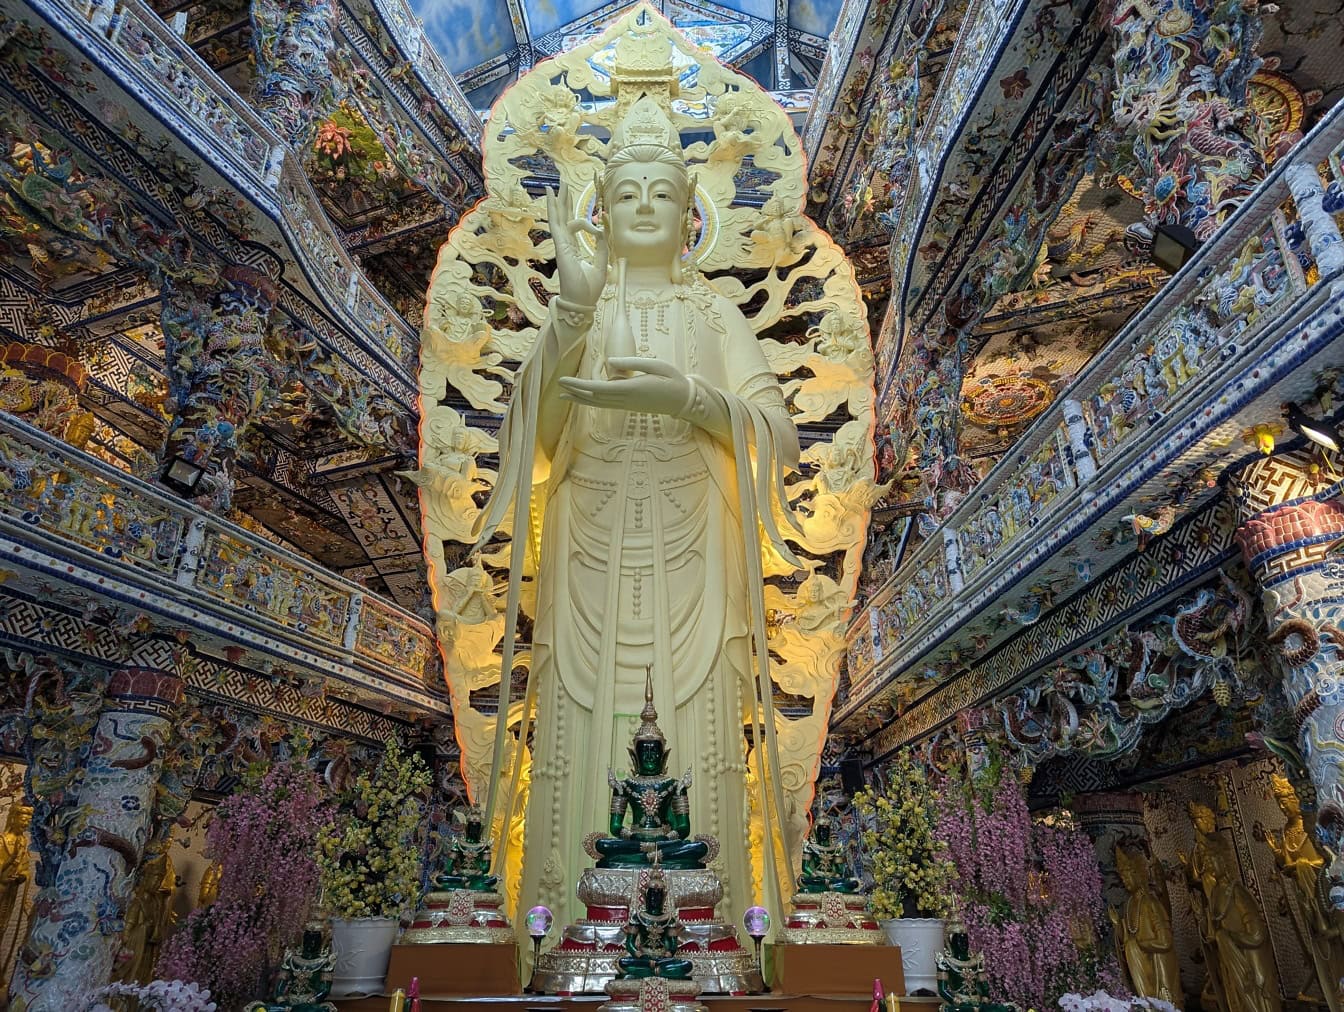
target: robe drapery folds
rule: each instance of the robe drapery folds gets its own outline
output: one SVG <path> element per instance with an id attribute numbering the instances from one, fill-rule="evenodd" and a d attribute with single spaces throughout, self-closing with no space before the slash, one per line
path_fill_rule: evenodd
<path id="1" fill-rule="evenodd" d="M 557 396 L 552 377 L 543 389 L 545 329 L 520 369 L 500 433 L 500 477 L 481 522 L 482 545 L 513 510 L 513 543 L 505 639 L 507 673 L 524 570 L 537 573 L 530 695 L 535 697 L 537 725 L 526 820 L 520 912 L 537 903 L 549 905 L 562 925 L 582 916 L 575 894 L 579 874 L 592 863 L 581 847 L 585 835 L 606 831 L 610 801 L 606 768 L 628 769 L 627 746 L 640 718 L 646 666 L 651 666 L 659 721 L 670 746 L 669 771 L 692 770 L 691 833 L 717 836 L 722 847 L 715 865 L 725 884 L 724 916 L 737 921 L 764 889 L 772 907 L 780 902 L 783 855 L 779 778 L 765 771 L 765 756 L 774 754 L 774 729 L 763 608 L 762 533 L 787 562 L 802 567 L 785 543 L 775 517 L 792 518 L 782 478 L 798 461 L 798 439 L 778 380 L 740 310 L 698 277 L 663 296 L 632 300 L 629 315 L 643 355 L 670 361 L 693 380 L 699 397 L 721 397 L 731 423 L 731 439 L 720 439 L 681 419 L 568 404 L 559 434 L 536 432 L 542 404 Z M 609 284 L 595 312 L 576 375 L 604 379 L 605 350 L 617 301 Z M 767 734 L 751 760 L 770 845 L 754 869 L 749 843 L 748 744 L 744 724 L 755 730 L 763 722 Z M 492 789 L 506 808 L 514 790 L 499 781 Z"/>

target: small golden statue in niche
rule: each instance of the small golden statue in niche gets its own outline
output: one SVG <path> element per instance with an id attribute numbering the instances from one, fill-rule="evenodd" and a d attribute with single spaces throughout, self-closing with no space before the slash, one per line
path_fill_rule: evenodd
<path id="1" fill-rule="evenodd" d="M 1179 960 L 1175 947 L 1170 915 L 1165 905 L 1154 890 L 1148 876 L 1148 866 L 1144 853 L 1117 845 L 1114 854 L 1117 871 L 1129 895 L 1122 906 L 1108 911 L 1116 936 L 1117 947 L 1136 995 L 1160 998 L 1182 1009 L 1184 998 L 1180 981 Z"/>
<path id="2" fill-rule="evenodd" d="M 1228 1012 L 1283 1012 L 1278 974 L 1264 918 L 1254 898 L 1241 881 L 1236 858 L 1218 832 L 1213 811 L 1207 805 L 1191 801 L 1187 806 L 1195 831 L 1196 841 L 1192 854 L 1180 857 L 1192 882 L 1192 890 L 1199 891 L 1204 936 L 1216 950 L 1218 977 Z"/>
<path id="3" fill-rule="evenodd" d="M 1277 774 L 1271 780 L 1272 793 L 1287 822 L 1280 834 L 1266 833 L 1266 840 L 1286 881 L 1286 886 L 1299 907 L 1303 921 L 1294 920 L 1306 954 L 1311 958 L 1330 1012 L 1340 1012 L 1341 1006 L 1338 983 L 1344 975 L 1344 917 L 1330 906 L 1326 897 L 1323 874 L 1326 863 L 1324 855 L 1318 850 L 1306 828 L 1298 797 L 1287 777 Z"/>

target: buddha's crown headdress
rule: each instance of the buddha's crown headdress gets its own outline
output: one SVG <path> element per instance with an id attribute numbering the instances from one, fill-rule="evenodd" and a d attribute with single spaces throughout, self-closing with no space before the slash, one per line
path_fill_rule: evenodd
<path id="1" fill-rule="evenodd" d="M 641 723 L 632 740 L 634 744 L 644 741 L 656 741 L 665 746 L 666 739 L 657 722 L 657 712 L 654 705 L 651 667 L 647 667 L 646 672 L 645 702 L 641 715 Z"/>
<path id="2" fill-rule="evenodd" d="M 1276 800 L 1290 800 L 1297 802 L 1298 798 L 1295 790 L 1286 776 L 1276 773 L 1271 779 L 1271 791 Z"/>
<path id="3" fill-rule="evenodd" d="M 612 170 L 621 165 L 635 162 L 664 164 L 678 168 L 684 177 L 688 172 L 678 130 L 657 100 L 646 94 L 633 104 L 614 129 L 608 147 L 608 156 L 603 179 L 604 185 Z"/>

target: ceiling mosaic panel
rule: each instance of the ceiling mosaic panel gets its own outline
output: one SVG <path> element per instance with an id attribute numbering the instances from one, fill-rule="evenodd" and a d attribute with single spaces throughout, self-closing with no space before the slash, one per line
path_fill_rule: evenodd
<path id="1" fill-rule="evenodd" d="M 594 0 L 410 0 L 428 36 L 473 103 L 487 108 L 519 71 L 535 61 L 576 46 L 604 30 L 634 4 L 620 0 L 604 3 Z M 839 15 L 842 0 L 720 0 L 661 0 L 655 6 L 696 43 L 757 79 L 763 87 L 788 89 L 809 84 Z"/>

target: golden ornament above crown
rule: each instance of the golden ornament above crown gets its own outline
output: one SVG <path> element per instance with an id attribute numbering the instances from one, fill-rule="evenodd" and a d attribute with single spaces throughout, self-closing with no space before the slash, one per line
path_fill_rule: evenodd
<path id="1" fill-rule="evenodd" d="M 614 64 L 611 76 L 613 93 L 619 97 L 623 89 L 627 91 L 627 98 L 631 94 L 664 92 L 669 99 L 679 93 L 678 72 L 673 63 L 671 38 L 659 31 L 654 23 L 648 22 L 635 24 L 617 39 Z"/>

